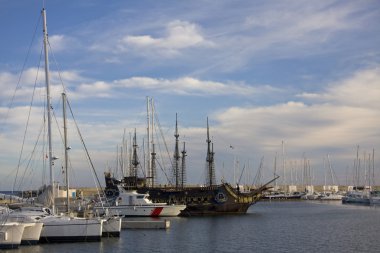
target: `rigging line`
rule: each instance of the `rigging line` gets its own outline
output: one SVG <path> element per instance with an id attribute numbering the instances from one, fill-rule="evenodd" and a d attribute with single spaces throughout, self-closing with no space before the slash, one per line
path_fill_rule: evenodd
<path id="1" fill-rule="evenodd" d="M 158 164 L 161 170 L 164 174 L 166 178 L 169 185 L 173 185 L 173 184 L 167 175 L 167 174 L 163 168 L 163 167 L 157 159 L 157 164 Z"/>
<path id="2" fill-rule="evenodd" d="M 41 18 L 41 14 L 40 14 L 35 28 L 34 33 L 32 37 L 32 40 L 29 46 L 27 54 L 24 60 L 24 62 L 19 76 L 17 84 L 15 89 L 9 106 L 5 117 L 3 123 L 1 124 L 0 133 L 3 131 L 3 128 L 7 121 L 9 115 L 10 109 L 11 107 L 12 109 L 13 105 L 17 90 L 21 89 L 20 88 L 21 79 L 25 69 L 27 61 L 29 57 L 37 31 L 38 27 L 39 27 Z M 39 63 L 41 61 L 40 59 Z"/>
<path id="3" fill-rule="evenodd" d="M 25 144 L 26 137 L 29 126 L 30 117 L 33 104 L 34 100 L 34 96 L 35 94 L 38 77 L 40 66 L 42 55 L 42 51 L 41 49 L 40 55 L 40 59 L 39 64 L 37 70 L 37 74 L 35 79 L 33 91 L 31 100 L 29 108 L 28 115 L 24 132 L 22 144 L 20 153 L 17 166 L 16 174 L 13 185 L 12 190 L 12 194 L 15 189 L 17 179 L 19 170 L 20 169 L 21 161 Z"/>
<path id="4" fill-rule="evenodd" d="M 22 183 L 23 185 L 24 178 L 28 168 L 29 168 L 32 161 L 32 159 L 34 155 L 37 148 L 37 146 L 39 142 L 39 140 L 43 131 L 44 126 L 43 123 L 39 132 L 38 136 L 33 149 L 29 158 L 28 162 L 26 166 L 22 177 L 19 183 L 19 185 L 17 189 L 18 190 L 22 189 L 21 188 Z"/>
<path id="5" fill-rule="evenodd" d="M 61 73 L 61 69 L 59 65 L 57 60 L 56 60 L 54 52 L 50 44 L 50 42 L 48 39 L 48 45 L 50 50 L 49 51 L 52 57 L 53 61 L 55 65 L 58 70 L 57 72 L 58 72 L 59 79 L 63 89 L 63 91 L 66 95 L 67 93 L 66 87 L 65 85 L 62 78 Z M 70 158 L 69 159 L 69 165 L 70 163 L 71 172 L 75 174 L 75 172 L 72 168 L 73 168 L 72 165 Z M 62 143 L 63 143 L 63 137 L 61 132 L 59 131 Z M 76 178 L 74 174 L 73 176 L 74 180 Z M 58 103 L 60 103 L 59 101 Z M 57 124 L 58 126 L 58 123 Z"/>
<path id="6" fill-rule="evenodd" d="M 172 161 L 170 153 L 168 148 L 167 143 L 165 139 L 164 133 L 163 133 L 161 125 L 158 117 L 156 109 L 155 111 L 154 109 L 155 119 L 157 123 L 158 127 L 160 133 L 165 146 L 166 151 L 170 160 L 171 165 L 173 165 L 173 161 Z"/>
<path id="7" fill-rule="evenodd" d="M 172 158 L 167 145 L 164 134 L 163 133 L 161 125 L 159 121 L 158 115 L 156 110 L 154 110 L 155 115 L 155 119 L 157 124 L 155 124 L 155 128 L 158 128 L 159 130 L 159 131 L 156 130 L 156 139 L 159 140 L 159 138 L 158 131 L 160 134 L 161 134 L 161 138 L 163 141 L 166 151 L 166 153 L 170 163 L 171 169 L 173 169 L 173 162 L 171 158 Z M 162 161 L 163 164 L 164 162 L 164 158 L 162 152 L 159 152 L 160 155 L 159 155 Z M 162 150 L 162 148 L 160 142 L 158 142 L 158 147 L 160 151 Z M 169 183 L 172 184 L 172 183 L 168 178 L 165 171 L 165 175 Z M 165 170 L 165 169 L 166 168 L 162 169 Z"/>
<path id="8" fill-rule="evenodd" d="M 162 165 L 162 167 L 165 163 L 165 161 L 163 155 L 161 142 L 159 142 L 156 144 L 158 147 L 158 152 L 155 152 L 159 154 L 158 155 L 159 159 L 156 159 L 156 161 L 160 161 L 158 160 L 161 159 Z M 156 133 L 156 138 L 158 141 L 158 136 Z M 162 170 L 167 170 L 164 168 L 162 168 Z"/>
<path id="9" fill-rule="evenodd" d="M 77 132 L 84 148 L 87 156 L 88 161 L 90 164 L 94 175 L 99 186 L 101 192 L 105 195 L 105 193 L 103 187 L 102 187 L 99 179 L 95 169 L 92 161 L 89 154 L 88 150 L 86 146 L 83 138 L 80 131 L 72 110 L 71 105 L 68 99 L 66 101 L 70 112 L 77 130 Z M 99 192 L 98 193 L 100 196 Z"/>
<path id="10" fill-rule="evenodd" d="M 50 51 L 49 51 L 53 59 L 53 61 L 58 71 L 57 70 L 59 78 L 59 79 L 61 83 L 63 90 L 64 93 L 67 94 L 66 86 L 65 85 L 62 78 L 61 73 L 61 69 L 58 63 L 58 62 L 55 57 L 54 52 L 51 47 L 50 43 L 48 40 L 48 44 Z"/>

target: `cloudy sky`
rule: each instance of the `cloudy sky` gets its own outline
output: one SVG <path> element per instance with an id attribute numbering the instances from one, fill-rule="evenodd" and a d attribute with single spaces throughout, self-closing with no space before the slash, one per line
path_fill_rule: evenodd
<path id="1" fill-rule="evenodd" d="M 380 4 L 377 0 L 355 1 L 208 1 L 106 1 L 94 0 L 68 1 L 46 0 L 50 53 L 51 84 L 55 117 L 53 127 L 62 130 L 62 118 L 60 96 L 64 84 L 75 117 L 100 179 L 105 170 L 115 170 L 117 146 L 121 146 L 124 130 L 128 141 L 136 127 L 140 154 L 146 139 L 146 96 L 154 98 L 156 111 L 169 151 L 173 153 L 175 118 L 177 112 L 181 147 L 186 141 L 187 157 L 187 183 L 204 184 L 206 149 L 206 118 L 209 118 L 210 132 L 214 145 L 217 178 L 232 182 L 242 176 L 241 183 L 252 183 L 255 174 L 261 166 L 262 182 L 273 176 L 275 156 L 277 159 L 277 171 L 286 183 L 301 183 L 305 159 L 309 162 L 315 184 L 323 184 L 329 161 L 340 184 L 352 184 L 354 163 L 358 145 L 361 168 L 360 177 L 365 180 L 369 157 L 375 149 L 375 180 L 380 183 L 380 21 Z M 46 156 L 43 146 L 45 133 L 43 121 L 44 96 L 43 61 L 41 57 L 42 41 L 41 1 L 19 1 L 1 0 L 0 5 L 0 124 L 0 190 L 37 187 L 45 182 L 43 165 L 37 161 Z M 70 158 L 73 169 L 72 185 L 93 186 L 93 178 L 75 131 L 75 125 L 69 126 Z M 62 157 L 59 131 L 54 133 L 55 155 Z M 61 181 L 62 158 L 55 162 L 56 179 Z M 169 172 L 169 165 L 162 163 L 158 173 Z M 165 177 L 161 175 L 160 180 L 165 184 Z"/>

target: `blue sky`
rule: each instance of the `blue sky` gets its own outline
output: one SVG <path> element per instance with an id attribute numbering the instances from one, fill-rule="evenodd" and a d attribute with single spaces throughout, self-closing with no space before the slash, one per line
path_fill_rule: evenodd
<path id="1" fill-rule="evenodd" d="M 209 118 L 216 156 L 217 178 L 233 182 L 234 166 L 237 176 L 245 166 L 244 183 L 251 183 L 263 156 L 263 181 L 272 175 L 275 153 L 282 160 L 282 140 L 285 144 L 286 172 L 285 178 L 288 184 L 292 174 L 300 183 L 303 167 L 302 160 L 305 156 L 310 162 L 316 184 L 324 182 L 324 160 L 328 154 L 340 184 L 351 183 L 357 144 L 363 167 L 365 158 L 375 150 L 376 182 L 380 182 L 379 155 L 376 155 L 380 147 L 380 3 L 375 1 L 143 1 L 49 1 L 45 3 L 47 11 L 49 40 L 53 54 L 50 59 L 54 109 L 58 119 L 62 119 L 59 101 L 62 90 L 58 73 L 67 89 L 68 97 L 98 173 L 101 177 L 106 168 L 115 168 L 116 150 L 126 129 L 127 135 L 137 129 L 141 151 L 146 125 L 146 96 L 153 97 L 161 125 L 170 151 L 173 151 L 175 116 L 178 112 L 180 140 L 187 143 L 187 182 L 203 184 L 206 152 L 206 116 Z M 1 0 L 0 5 L 0 90 L 0 132 L 0 189 L 10 189 L 16 174 L 33 87 L 38 71 L 37 88 L 23 153 L 26 158 L 32 150 L 41 125 L 41 110 L 44 86 L 42 69 L 38 70 L 42 40 L 40 16 L 42 1 L 11 1 Z M 92 185 L 93 181 L 79 147 L 78 141 L 72 138 L 71 160 L 73 164 L 76 185 Z M 23 187 L 33 187 L 41 184 L 42 165 L 26 169 L 20 167 L 19 172 L 28 183 Z M 30 44 L 30 51 L 13 104 L 11 103 Z M 56 164 L 57 181 L 61 177 L 59 160 Z M 31 41 L 37 26 L 36 38 Z M 277 169 L 282 173 L 282 164 Z"/>

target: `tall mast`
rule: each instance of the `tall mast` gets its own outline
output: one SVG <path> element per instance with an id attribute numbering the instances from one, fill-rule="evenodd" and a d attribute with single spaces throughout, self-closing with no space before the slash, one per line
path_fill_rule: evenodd
<path id="1" fill-rule="evenodd" d="M 179 158 L 180 160 L 179 147 L 178 148 L 179 142 L 178 125 L 177 116 L 177 112 L 176 115 L 176 125 L 175 132 L 174 136 L 176 140 L 175 143 L 174 160 L 174 171 L 175 183 L 175 187 L 178 188 L 180 179 L 179 170 Z"/>
<path id="2" fill-rule="evenodd" d="M 153 187 L 156 174 L 156 154 L 154 146 L 155 146 L 154 139 L 154 127 L 155 129 L 154 123 L 155 119 L 154 117 L 155 111 L 154 102 L 153 98 L 150 98 L 150 108 L 151 112 L 150 123 L 150 135 L 151 133 L 150 142 L 150 146 L 152 147 L 152 151 L 150 154 L 150 158 L 149 163 L 151 163 L 150 166 L 150 174 L 151 180 L 150 185 Z"/>
<path id="3" fill-rule="evenodd" d="M 150 178 L 152 176 L 151 173 L 151 161 L 150 144 L 150 107 L 150 99 L 147 95 L 146 99 L 147 119 L 147 155 L 147 159 L 146 157 L 147 163 L 146 161 L 147 168 L 145 168 L 147 173 L 148 178 Z"/>
<path id="4" fill-rule="evenodd" d="M 277 152 L 276 152 L 274 160 L 274 178 L 276 178 L 277 174 Z M 277 192 L 277 180 L 275 180 L 275 189 Z"/>
<path id="5" fill-rule="evenodd" d="M 373 187 L 375 184 L 375 169 L 374 160 L 375 162 L 374 158 L 375 152 L 373 147 L 372 162 L 372 183 Z"/>
<path id="6" fill-rule="evenodd" d="M 284 145 L 284 141 L 282 141 L 282 160 L 283 176 L 283 181 L 284 189 L 286 192 L 286 181 L 285 166 L 285 154 Z"/>
<path id="7" fill-rule="evenodd" d="M 64 139 L 65 157 L 65 168 L 66 194 L 66 199 L 67 203 L 66 210 L 68 214 L 70 209 L 69 204 L 69 186 L 68 159 L 68 150 L 70 149 L 68 145 L 67 144 L 67 131 L 66 112 L 66 94 L 64 93 L 62 93 L 63 109 L 63 115 L 64 133 Z"/>
<path id="8" fill-rule="evenodd" d="M 208 116 L 207 119 L 207 141 L 206 139 L 207 145 L 207 155 L 206 159 L 208 171 L 208 182 L 207 182 L 209 186 L 211 186 L 215 184 L 215 178 L 214 163 L 214 159 L 213 144 L 210 148 L 211 141 L 209 137 L 209 129 Z"/>
<path id="9" fill-rule="evenodd" d="M 183 149 L 181 153 L 182 153 L 181 171 L 181 187 L 183 188 L 186 182 L 186 158 L 187 154 L 186 156 L 185 141 L 183 144 Z"/>
<path id="10" fill-rule="evenodd" d="M 152 146 L 151 161 L 152 165 L 151 163 L 151 182 L 150 186 L 153 187 L 154 187 L 155 182 L 156 162 L 156 158 L 155 145 L 153 142 Z"/>
<path id="11" fill-rule="evenodd" d="M 126 171 L 125 173 L 126 168 L 127 152 L 127 147 L 126 142 L 127 142 L 125 137 L 126 133 L 126 129 L 124 128 L 122 144 L 121 149 L 121 171 L 122 177 L 123 179 L 126 175 Z"/>
<path id="12" fill-rule="evenodd" d="M 136 177 L 136 181 L 137 179 L 137 166 L 140 164 L 138 160 L 137 151 L 137 147 L 136 132 L 136 128 L 135 131 L 133 141 L 133 149 L 132 166 L 132 171 L 131 176 Z"/>
<path id="13" fill-rule="evenodd" d="M 49 154 L 48 152 L 49 160 L 50 182 L 50 183 L 52 187 L 52 196 L 53 194 L 52 203 L 52 210 L 54 214 L 55 212 L 55 199 L 54 201 L 55 195 L 54 179 L 53 168 L 53 161 L 54 161 L 52 153 L 52 145 L 51 122 L 51 107 L 50 86 L 49 71 L 48 48 L 48 37 L 46 19 L 46 11 L 43 7 L 42 11 L 43 21 L 43 34 L 44 38 L 43 42 L 44 46 L 45 66 L 45 78 L 46 88 L 47 98 L 47 102 L 46 107 L 47 105 L 48 127 L 48 144 Z"/>

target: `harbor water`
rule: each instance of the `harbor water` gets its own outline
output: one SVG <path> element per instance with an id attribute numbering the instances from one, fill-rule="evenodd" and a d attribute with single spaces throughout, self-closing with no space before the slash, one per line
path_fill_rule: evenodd
<path id="1" fill-rule="evenodd" d="M 343 205 L 338 201 L 327 202 L 311 201 L 263 201 L 251 207 L 246 215 L 233 215 L 210 217 L 190 217 L 186 218 L 180 217 L 170 218 L 171 224 L 170 229 L 130 229 L 122 230 L 121 237 L 104 239 L 100 242 L 94 243 L 48 244 L 32 246 L 23 246 L 16 250 L 11 250 L 3 252 L 44 252 L 48 253 L 65 252 L 182 252 L 271 252 L 380 252 L 380 207 L 374 207 L 347 205 Z"/>

